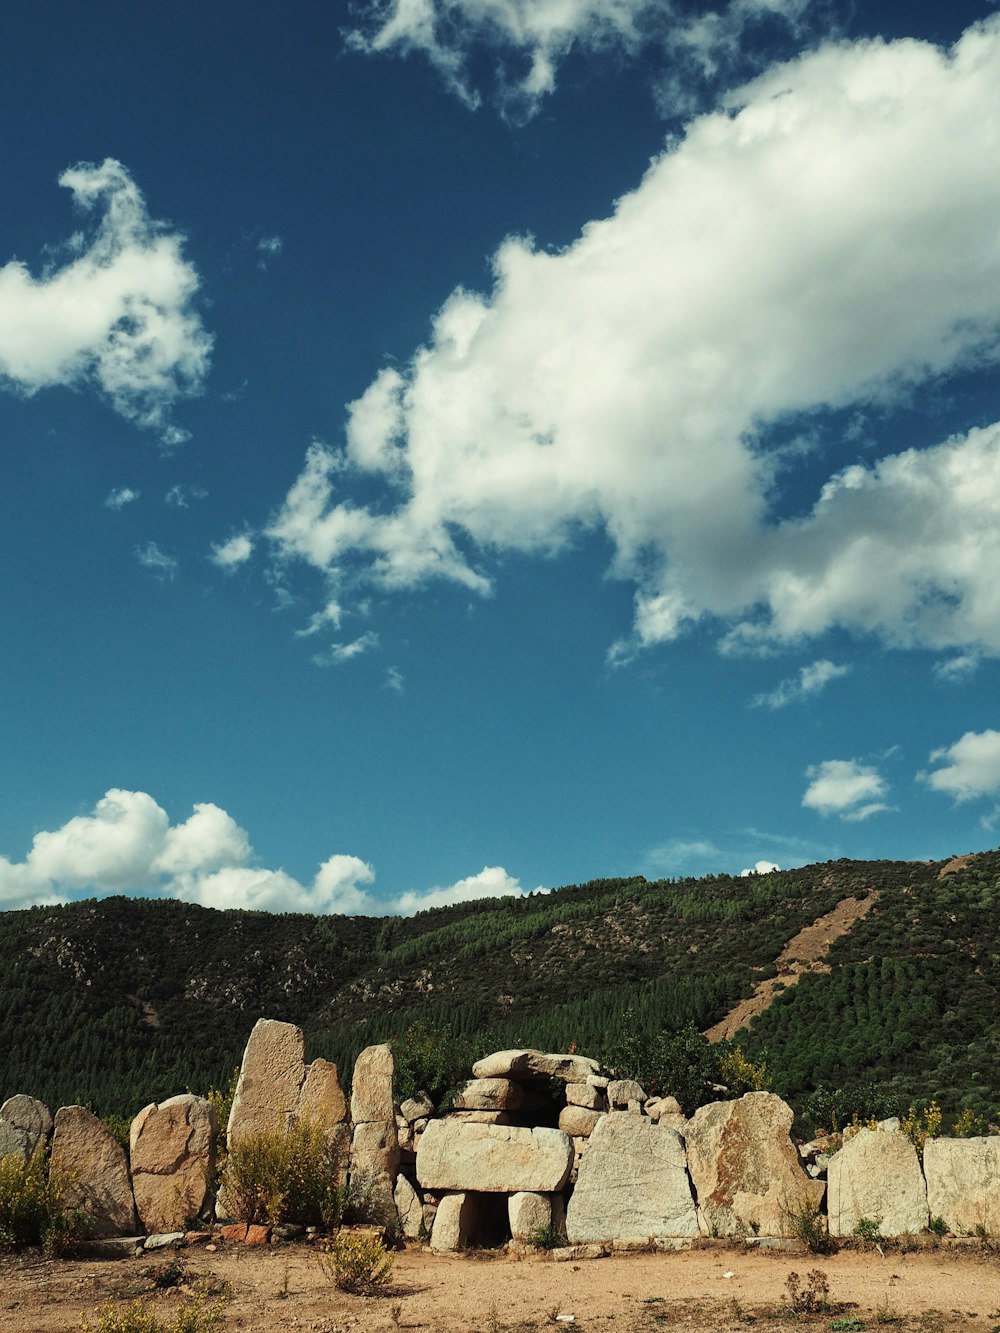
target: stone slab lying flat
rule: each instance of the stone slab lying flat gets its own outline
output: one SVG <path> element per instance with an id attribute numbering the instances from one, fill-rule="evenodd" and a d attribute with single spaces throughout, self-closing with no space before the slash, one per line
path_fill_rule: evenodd
<path id="1" fill-rule="evenodd" d="M 506 1078 L 527 1079 L 558 1078 L 568 1082 L 585 1082 L 588 1075 L 596 1074 L 600 1067 L 598 1061 L 582 1056 L 557 1053 L 545 1053 L 535 1050 L 522 1048 L 493 1053 L 473 1065 L 473 1073 L 476 1079 Z"/>
<path id="2" fill-rule="evenodd" d="M 556 1129 L 462 1123 L 444 1119 L 432 1121 L 422 1136 L 416 1158 L 417 1179 L 423 1188 L 435 1190 L 514 1193 L 520 1192 L 551 1193 L 561 1190 L 569 1175 L 575 1157 L 570 1137 Z"/>

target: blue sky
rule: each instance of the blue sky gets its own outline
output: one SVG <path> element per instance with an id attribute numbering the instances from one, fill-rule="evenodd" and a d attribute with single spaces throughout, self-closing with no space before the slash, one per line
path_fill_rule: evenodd
<path id="1" fill-rule="evenodd" d="M 1000 373 L 1000 13 L 986 0 L 926 5 L 804 0 L 359 0 L 354 4 L 13 4 L 0 57 L 0 435 L 5 447 L 0 509 L 0 909 L 123 891 L 268 910 L 387 912 L 617 875 L 678 876 L 847 857 L 938 857 L 995 844 L 1000 798 Z"/>

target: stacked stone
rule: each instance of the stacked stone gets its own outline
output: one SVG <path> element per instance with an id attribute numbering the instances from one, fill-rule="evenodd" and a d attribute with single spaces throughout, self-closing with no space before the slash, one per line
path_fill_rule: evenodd
<path id="1" fill-rule="evenodd" d="M 393 1092 L 394 1059 L 389 1045 L 377 1045 L 362 1050 L 355 1065 L 352 1080 L 351 1117 L 354 1125 L 351 1153 L 352 1188 L 359 1185 L 370 1195 L 379 1214 L 388 1222 L 396 1215 L 394 1196 L 400 1159 L 400 1152 Z"/>

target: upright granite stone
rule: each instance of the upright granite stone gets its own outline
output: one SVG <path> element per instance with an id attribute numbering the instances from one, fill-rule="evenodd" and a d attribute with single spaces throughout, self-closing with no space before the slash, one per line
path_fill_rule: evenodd
<path id="1" fill-rule="evenodd" d="M 64 1196 L 66 1207 L 80 1209 L 83 1239 L 101 1239 L 137 1233 L 137 1217 L 124 1149 L 94 1114 L 81 1106 L 63 1107 L 56 1113 L 49 1172 L 68 1181 Z"/>
<path id="2" fill-rule="evenodd" d="M 924 1148 L 923 1167 L 927 1185 L 930 1218 L 942 1217 L 955 1235 L 987 1234 L 992 1237 L 1000 1236 L 1000 1136 L 984 1136 L 966 1139 L 930 1138 Z"/>
<path id="3" fill-rule="evenodd" d="M 190 1094 L 183 1094 L 144 1108 L 133 1120 L 130 1133 L 130 1154 L 133 1190 L 140 1222 L 146 1233 L 166 1233 L 185 1229 L 192 1220 L 203 1216 L 210 1201 L 210 1182 L 214 1169 L 218 1124 L 215 1111 L 206 1099 Z"/>
<path id="4" fill-rule="evenodd" d="M 698 1109 L 688 1122 L 685 1132 L 689 1172 L 695 1189 L 703 1231 L 724 1236 L 754 1232 L 762 1236 L 783 1237 L 793 1234 L 792 1219 L 804 1207 L 819 1209 L 824 1189 L 822 1182 L 811 1180 L 803 1169 L 790 1133 L 795 1113 L 774 1093 L 752 1092 L 737 1100 L 707 1104 Z"/>
<path id="5" fill-rule="evenodd" d="M 899 1133 L 862 1129 L 852 1137 L 829 1159 L 827 1183 L 827 1205 L 830 1235 L 838 1237 L 850 1237 L 861 1219 L 879 1221 L 879 1235 L 890 1237 L 919 1232 L 927 1228 L 929 1219 L 926 1187 L 915 1148 L 908 1138 Z"/>
<path id="6" fill-rule="evenodd" d="M 295 1024 L 260 1018 L 253 1028 L 245 1050 L 227 1128 L 227 1140 L 230 1146 L 237 1146 L 246 1136 L 263 1133 L 285 1134 L 298 1116 L 300 1094 L 305 1076 L 303 1033 Z"/>
<path id="7" fill-rule="evenodd" d="M 510 1195 L 508 1201 L 508 1217 L 512 1241 L 528 1244 L 535 1240 L 540 1231 L 548 1231 L 552 1225 L 552 1200 L 550 1195 L 530 1192 L 520 1192 Z"/>
<path id="8" fill-rule="evenodd" d="M 423 1231 L 423 1206 L 420 1198 L 410 1181 L 401 1173 L 397 1178 L 393 1197 L 403 1235 L 409 1239 L 419 1239 Z"/>
<path id="9" fill-rule="evenodd" d="M 341 1124 L 348 1119 L 347 1101 L 341 1085 L 336 1065 L 320 1057 L 306 1067 L 297 1105 L 297 1115 L 300 1120 L 310 1120 L 328 1129 Z"/>
<path id="10" fill-rule="evenodd" d="M 493 1053 L 473 1065 L 473 1073 L 476 1079 L 508 1078 L 529 1080 L 534 1079 L 556 1078 L 569 1082 L 585 1082 L 588 1075 L 596 1074 L 600 1067 L 598 1061 L 582 1056 L 557 1053 L 549 1054 L 530 1049 L 517 1049 Z"/>
<path id="11" fill-rule="evenodd" d="M 572 1140 L 557 1129 L 462 1123 L 443 1119 L 431 1121 L 421 1139 L 416 1158 L 417 1178 L 422 1187 L 435 1190 L 515 1193 L 519 1192 L 552 1193 L 561 1189 L 568 1179 L 574 1158 Z"/>
<path id="12" fill-rule="evenodd" d="M 464 1192 L 445 1194 L 439 1203 L 434 1217 L 430 1241 L 431 1249 L 441 1251 L 455 1251 L 465 1248 L 471 1238 L 478 1216 L 478 1208 L 474 1195 Z"/>
<path id="13" fill-rule="evenodd" d="M 395 1121 L 395 1111 L 393 1099 L 394 1060 L 389 1045 L 375 1045 L 362 1050 L 355 1064 L 352 1079 L 351 1118 L 355 1124 L 361 1123 Z"/>
<path id="14" fill-rule="evenodd" d="M 351 1155 L 351 1177 L 371 1197 L 371 1205 L 384 1221 L 394 1220 L 396 1215 L 394 1198 L 400 1154 L 393 1093 L 394 1060 L 389 1045 L 378 1045 L 364 1049 L 358 1057 L 353 1071 L 351 1106 L 354 1125 Z"/>
<path id="15" fill-rule="evenodd" d="M 28 1159 L 47 1143 L 53 1128 L 53 1120 L 48 1108 L 35 1098 L 22 1094 L 18 1094 L 7 1099 L 0 1108 L 0 1159 L 12 1152 L 16 1152 Z"/>
<path id="16" fill-rule="evenodd" d="M 566 1229 L 570 1244 L 642 1237 L 696 1237 L 699 1233 L 698 1218 L 687 1175 L 684 1147 L 678 1135 L 643 1117 L 628 1115 L 605 1115 L 595 1129 L 580 1164 L 577 1182 L 566 1213 Z"/>

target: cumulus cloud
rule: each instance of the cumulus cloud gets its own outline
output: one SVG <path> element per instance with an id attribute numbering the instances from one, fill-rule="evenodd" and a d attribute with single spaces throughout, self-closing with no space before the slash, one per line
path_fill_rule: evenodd
<path id="1" fill-rule="evenodd" d="M 688 105 L 705 84 L 745 65 L 747 36 L 799 36 L 811 7 L 810 0 L 729 0 L 694 15 L 678 0 L 485 0 L 365 0 L 355 8 L 360 25 L 347 34 L 348 45 L 369 54 L 420 54 L 429 61 L 451 90 L 473 109 L 482 99 L 472 68 L 478 62 L 496 73 L 496 94 L 505 115 L 518 121 L 536 113 L 543 98 L 554 91 L 560 65 L 574 49 L 591 55 L 633 57 L 645 50 L 660 50 L 670 63 L 658 96 L 666 112 Z"/>
<path id="2" fill-rule="evenodd" d="M 930 754 L 930 763 L 941 767 L 922 772 L 918 775 L 931 789 L 945 793 L 959 803 L 995 794 L 1000 788 L 1000 732 L 988 729 L 982 732 L 967 732 L 951 746 L 939 748 Z"/>
<path id="3" fill-rule="evenodd" d="M 212 342 L 193 304 L 200 282 L 194 266 L 183 257 L 183 236 L 150 217 L 142 193 L 122 163 L 108 157 L 101 165 L 82 163 L 64 172 L 58 182 L 70 191 L 79 210 L 97 216 L 96 224 L 67 243 L 65 263 L 44 268 L 36 277 L 22 261 L 12 260 L 0 269 L 0 385 L 30 395 L 46 387 L 94 385 L 120 414 L 144 427 L 159 428 L 172 443 L 178 431 L 168 423 L 171 410 L 178 398 L 199 392 L 208 369 Z"/>
<path id="4" fill-rule="evenodd" d="M 104 506 L 116 511 L 135 501 L 139 498 L 140 492 L 128 486 L 112 490 L 104 501 Z"/>
<path id="5" fill-rule="evenodd" d="M 227 572 L 231 572 L 243 565 L 251 557 L 254 547 L 253 539 L 247 533 L 239 533 L 221 543 L 215 544 L 211 547 L 210 559 L 216 566 Z"/>
<path id="6" fill-rule="evenodd" d="M 756 695 L 753 700 L 754 706 L 765 706 L 771 709 L 779 709 L 793 702 L 803 700 L 820 693 L 828 683 L 849 673 L 850 666 L 835 664 L 827 659 L 820 659 L 800 669 L 797 675 L 783 679 L 773 691 Z"/>
<path id="7" fill-rule="evenodd" d="M 980 664 L 980 657 L 974 653 L 963 653 L 936 663 L 933 668 L 934 675 L 940 680 L 950 683 L 960 683 L 972 677 L 978 671 Z"/>
<path id="8" fill-rule="evenodd" d="M 758 860 L 753 867 L 745 868 L 740 871 L 740 877 L 747 877 L 757 874 L 766 874 L 779 871 L 781 867 L 777 864 L 773 862 L 765 860 Z"/>
<path id="9" fill-rule="evenodd" d="M 151 540 L 135 548 L 134 553 L 140 565 L 150 570 L 162 580 L 171 581 L 175 578 L 179 568 L 178 558 L 164 551 L 155 541 Z"/>
<path id="10" fill-rule="evenodd" d="M 205 499 L 208 494 L 207 490 L 199 486 L 185 486 L 179 483 L 170 487 L 163 498 L 167 505 L 178 508 L 189 508 L 191 501 L 199 501 Z"/>
<path id="11" fill-rule="evenodd" d="M 835 815 L 850 821 L 860 821 L 890 809 L 883 799 L 888 794 L 888 785 L 875 767 L 852 760 L 829 760 L 808 768 L 806 775 L 811 781 L 802 799 L 802 805 L 824 816 Z"/>
<path id="12" fill-rule="evenodd" d="M 727 111 L 697 118 L 605 220 L 592 222 L 574 244 L 555 254 L 509 237 L 495 254 L 492 292 L 455 291 L 436 315 L 429 340 L 406 367 L 384 369 L 350 410 L 344 450 L 317 443 L 267 531 L 278 562 L 305 561 L 338 596 L 351 583 L 405 591 L 441 578 L 481 594 L 491 591 L 490 561 L 503 550 L 556 555 L 586 531 L 603 530 L 613 549 L 611 573 L 636 584 L 634 631 L 612 656 L 674 638 L 699 621 L 722 626 L 730 650 L 797 644 L 834 627 L 876 635 L 889 645 L 1000 652 L 1000 524 L 1000 424 L 835 472 L 807 510 L 783 517 L 791 461 L 771 430 L 807 412 L 857 412 L 891 403 L 918 385 L 996 356 L 1000 323 L 1000 173 L 1000 17 L 970 30 L 950 52 L 913 40 L 830 45 L 771 70 L 735 96 Z M 383 491 L 370 506 L 349 499 L 351 477 Z M 405 10 L 434 18 L 432 5 Z"/>
<path id="13" fill-rule="evenodd" d="M 519 882 L 500 867 L 488 867 L 449 886 L 406 892 L 390 902 L 379 901 L 368 891 L 376 876 L 372 866 L 354 855 L 336 854 L 325 859 L 310 882 L 302 883 L 281 869 L 273 870 L 257 865 L 248 834 L 226 811 L 213 803 L 197 803 L 187 820 L 173 825 L 164 809 L 147 793 L 112 788 L 99 800 L 90 814 L 73 817 L 56 830 L 36 833 L 27 857 L 19 863 L 0 856 L 0 911 L 53 903 L 89 895 L 127 890 L 176 898 L 209 907 L 322 914 L 411 914 L 421 909 L 491 897 L 523 895 Z"/>

